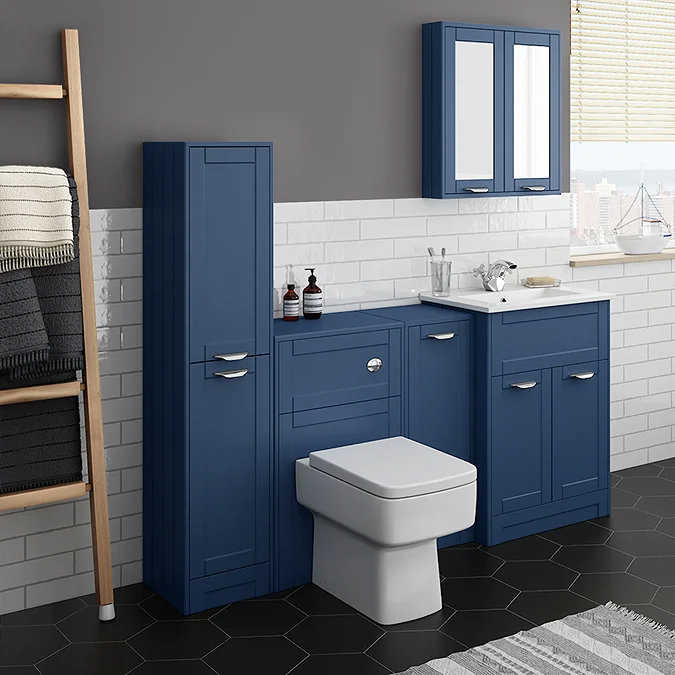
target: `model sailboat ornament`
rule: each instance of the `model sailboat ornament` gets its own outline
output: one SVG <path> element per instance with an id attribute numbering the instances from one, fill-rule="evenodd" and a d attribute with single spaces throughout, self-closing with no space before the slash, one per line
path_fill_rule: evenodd
<path id="1" fill-rule="evenodd" d="M 635 197 L 617 225 L 613 229 L 616 243 L 623 252 L 631 255 L 660 253 L 671 237 L 670 226 L 667 222 L 643 183 L 641 183 Z M 632 224 L 638 224 L 633 228 L 628 228 Z M 637 212 L 636 206 L 640 209 Z"/>

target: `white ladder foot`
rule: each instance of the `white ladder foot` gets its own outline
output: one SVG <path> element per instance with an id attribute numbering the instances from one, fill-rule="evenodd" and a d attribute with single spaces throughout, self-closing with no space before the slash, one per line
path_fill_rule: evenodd
<path id="1" fill-rule="evenodd" d="M 104 622 L 110 621 L 114 620 L 115 616 L 115 611 L 114 603 L 108 604 L 99 606 L 99 621 Z"/>

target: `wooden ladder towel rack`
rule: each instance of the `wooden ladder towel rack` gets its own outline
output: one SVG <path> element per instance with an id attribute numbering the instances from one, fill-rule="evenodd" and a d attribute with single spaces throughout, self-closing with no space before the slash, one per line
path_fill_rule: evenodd
<path id="1" fill-rule="evenodd" d="M 89 483 L 82 481 L 0 495 L 0 511 L 51 503 L 89 495 L 90 502 L 95 581 L 100 620 L 109 621 L 115 618 L 113 594 L 109 528 L 98 354 L 88 192 L 78 31 L 73 28 L 61 31 L 64 79 L 64 85 L 0 84 L 0 98 L 17 99 L 65 99 L 67 108 L 67 130 L 70 170 L 77 184 L 80 216 L 79 245 L 83 327 L 84 357 L 83 382 L 78 381 L 0 391 L 0 405 L 77 396 L 82 390 L 85 416 L 85 433 Z"/>

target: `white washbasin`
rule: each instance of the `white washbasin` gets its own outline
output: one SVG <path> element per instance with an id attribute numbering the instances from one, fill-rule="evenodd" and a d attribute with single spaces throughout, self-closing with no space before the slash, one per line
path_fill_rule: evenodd
<path id="1" fill-rule="evenodd" d="M 502 292 L 490 292 L 481 290 L 473 291 L 453 291 L 448 296 L 440 297 L 434 296 L 429 293 L 420 293 L 420 300 L 426 302 L 489 313 L 512 311 L 534 308 L 584 303 L 612 299 L 613 294 L 578 289 L 552 288 L 528 288 L 521 286 L 506 286 Z"/>

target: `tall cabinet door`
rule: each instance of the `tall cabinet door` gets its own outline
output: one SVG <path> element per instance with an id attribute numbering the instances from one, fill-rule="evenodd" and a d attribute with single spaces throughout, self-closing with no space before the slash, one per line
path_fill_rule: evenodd
<path id="1" fill-rule="evenodd" d="M 471 462 L 471 401 L 472 393 L 471 370 L 471 322 L 466 321 L 413 326 L 408 329 L 408 376 L 409 380 L 407 434 L 411 439 Z"/>
<path id="2" fill-rule="evenodd" d="M 505 192 L 536 193 L 560 190 L 560 36 L 555 34 L 528 32 L 505 32 Z"/>
<path id="3" fill-rule="evenodd" d="M 545 369 L 492 378 L 491 476 L 492 488 L 492 514 L 496 515 L 534 506 L 551 501 L 551 369 Z"/>
<path id="4" fill-rule="evenodd" d="M 608 426 L 609 414 L 607 361 L 597 361 L 554 368 L 552 376 L 553 392 L 552 400 L 553 434 L 553 499 L 563 499 L 608 488 Z"/>
<path id="5" fill-rule="evenodd" d="M 271 207 L 271 147 L 232 146 L 224 147 L 190 147 L 189 168 L 189 213 L 190 225 L 189 246 L 190 274 L 189 295 L 190 361 L 194 363 L 228 355 L 269 353 L 271 338 Z"/>
<path id="6" fill-rule="evenodd" d="M 189 551 L 190 578 L 194 579 L 268 561 L 270 548 L 269 522 L 270 506 L 270 356 L 248 357 L 233 365 L 215 362 L 190 365 L 189 498 L 190 546 Z"/>

